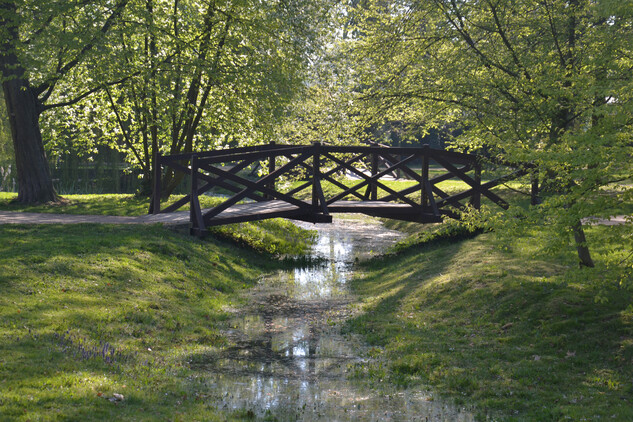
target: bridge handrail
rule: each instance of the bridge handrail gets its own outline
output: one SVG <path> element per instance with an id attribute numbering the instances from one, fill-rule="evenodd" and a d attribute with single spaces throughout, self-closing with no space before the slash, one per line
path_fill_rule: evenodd
<path id="1" fill-rule="evenodd" d="M 514 178 L 535 172 L 535 166 L 528 164 L 516 165 L 491 158 L 484 159 L 474 154 L 434 149 L 427 147 L 341 146 L 316 144 L 308 145 L 270 144 L 164 156 L 156 155 L 154 193 L 149 212 L 154 213 L 175 211 L 189 202 L 192 227 L 201 230 L 205 230 L 205 222 L 209 222 L 219 214 L 246 198 L 259 202 L 273 199 L 277 199 L 294 206 L 300 213 L 328 215 L 328 208 L 337 204 L 350 195 L 363 201 L 397 202 L 409 206 L 411 215 L 427 214 L 433 218 L 441 219 L 441 215 L 457 215 L 447 206 L 458 208 L 466 207 L 460 201 L 469 197 L 471 206 L 479 208 L 482 195 L 505 209 L 509 204 L 489 189 Z M 191 177 L 191 190 L 189 194 L 164 209 L 160 209 L 162 167 L 168 167 Z M 311 179 L 286 193 L 276 190 L 275 182 L 279 177 L 298 167 L 306 169 Z M 198 197 L 215 186 L 234 192 L 233 196 L 211 210 L 202 213 Z M 511 175 L 506 175 L 482 184 L 481 177 L 482 165 L 491 162 L 516 169 Z M 413 186 L 397 190 L 382 182 L 381 177 L 394 172 L 403 172 L 416 182 Z M 268 160 L 268 173 L 255 182 L 237 174 L 250 165 Z M 469 187 L 463 192 L 449 194 L 437 185 L 441 182 L 456 177 Z M 334 177 L 339 172 L 353 172 L 360 180 L 349 187 Z M 321 184 L 324 180 L 341 190 L 333 196 L 326 198 Z M 429 168 L 431 159 L 447 172 L 430 178 Z M 312 186 L 311 201 L 298 200 L 294 195 Z M 276 164 L 278 157 L 286 157 L 289 161 L 276 169 Z M 533 201 L 538 192 L 538 182 L 533 179 L 532 186 Z M 422 167 L 415 170 L 411 167 L 411 162 L 422 160 Z M 409 197 L 417 191 L 421 192 L 419 201 Z M 387 194 L 378 199 L 378 189 Z M 233 166 L 221 167 L 229 163 Z"/>

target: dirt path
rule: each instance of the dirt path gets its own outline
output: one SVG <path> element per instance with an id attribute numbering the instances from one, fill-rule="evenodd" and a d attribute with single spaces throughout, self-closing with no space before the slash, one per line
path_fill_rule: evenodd
<path id="1" fill-rule="evenodd" d="M 582 219 L 583 224 L 598 225 L 608 225 L 606 226 L 626 224 L 631 220 L 632 216 L 627 216 L 621 215 L 619 216 L 615 216 L 609 219 L 605 219 L 595 218 L 591 217 Z"/>
<path id="2" fill-rule="evenodd" d="M 153 215 L 131 216 L 85 215 L 62 214 L 40 213 L 0 211 L 0 224 L 79 224 L 83 223 L 102 224 L 150 224 L 161 223 L 169 225 L 185 225 L 189 223 L 189 212 L 185 211 L 179 212 Z"/>

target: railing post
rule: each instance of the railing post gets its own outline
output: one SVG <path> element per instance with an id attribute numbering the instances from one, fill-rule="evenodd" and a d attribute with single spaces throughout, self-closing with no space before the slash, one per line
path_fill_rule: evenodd
<path id="1" fill-rule="evenodd" d="M 197 161 L 198 157 L 194 154 L 191 158 L 191 181 L 190 204 L 190 234 L 202 237 L 205 226 L 202 217 L 198 194 L 198 165 Z"/>
<path id="2" fill-rule="evenodd" d="M 539 174 L 538 169 L 534 169 L 531 173 L 531 205 L 537 205 L 541 203 L 541 201 L 539 189 Z"/>
<path id="3" fill-rule="evenodd" d="M 160 151 L 156 151 L 154 159 L 154 179 L 152 199 L 149 210 L 149 214 L 156 214 L 160 213 L 161 186 L 162 163 L 161 162 L 162 155 L 161 155 Z"/>
<path id="4" fill-rule="evenodd" d="M 275 154 L 271 154 L 270 156 L 269 154 L 268 165 L 268 174 L 271 174 L 275 171 L 276 167 L 276 156 Z M 275 190 L 275 182 L 273 179 L 266 187 L 272 190 Z M 273 199 L 272 195 L 266 194 L 265 194 L 263 195 L 265 199 Z M 269 144 L 272 148 L 276 145 L 276 141 L 270 141 Z"/>
<path id="5" fill-rule="evenodd" d="M 422 180 L 421 183 L 421 205 L 423 211 L 428 209 L 429 204 L 429 192 L 427 192 L 427 183 L 429 179 L 429 145 L 424 143 L 423 148 L 422 164 L 421 173 Z"/>
<path id="6" fill-rule="evenodd" d="M 371 176 L 373 177 L 377 174 L 379 170 L 378 169 L 379 164 L 378 163 L 378 154 L 374 151 L 371 156 Z M 377 200 L 377 184 L 372 181 L 370 184 L 370 200 L 375 201 Z"/>
<path id="7" fill-rule="evenodd" d="M 479 190 L 475 192 L 471 198 L 470 204 L 476 209 L 480 209 L 481 205 L 481 165 L 479 161 L 480 160 L 476 160 L 474 166 L 474 176 L 473 178 Z"/>
<path id="8" fill-rule="evenodd" d="M 321 175 L 320 168 L 320 152 L 321 142 L 313 142 L 313 169 L 312 192 L 312 205 L 316 212 L 319 206 L 319 197 L 318 184 L 320 184 Z"/>
<path id="9" fill-rule="evenodd" d="M 197 225 L 195 209 L 195 198 L 197 198 L 197 156 L 192 154 L 190 165 L 191 172 L 190 176 L 191 180 L 190 187 L 190 223 L 191 227 L 190 228 L 191 234 L 195 234 L 195 229 L 197 229 Z"/>

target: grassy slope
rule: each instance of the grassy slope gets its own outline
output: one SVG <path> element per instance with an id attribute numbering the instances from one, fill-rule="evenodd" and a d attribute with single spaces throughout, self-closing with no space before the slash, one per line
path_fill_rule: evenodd
<path id="1" fill-rule="evenodd" d="M 354 287 L 363 299 L 365 312 L 349 323 L 349 329 L 362 333 L 386 359 L 387 365 L 362 369 L 370 379 L 384 379 L 403 384 L 430 384 L 440 392 L 460 401 L 475 404 L 481 414 L 490 414 L 502 420 L 633 420 L 633 311 L 627 307 L 631 302 L 631 294 L 625 291 L 612 292 L 606 305 L 594 303 L 600 278 L 608 275 L 601 266 L 595 270 L 570 270 L 576 262 L 563 256 L 553 256 L 546 260 L 533 259 L 535 237 L 523 239 L 511 245 L 498 245 L 491 234 L 483 234 L 471 239 L 454 242 L 441 241 L 410 248 L 403 253 L 367 264 L 364 277 L 354 280 Z M 609 228 L 596 228 L 589 232 L 589 236 L 600 230 Z"/>
<path id="2" fill-rule="evenodd" d="M 204 389 L 187 377 L 186 356 L 222 346 L 224 340 L 217 330 L 217 324 L 226 317 L 223 308 L 235 301 L 237 292 L 253 283 L 262 272 L 277 268 L 280 264 L 271 258 L 209 237 L 204 242 L 159 226 L 68 225 L 64 226 L 0 226 L 0 409 L 0 420 L 113 420 L 118 419 L 151 420 L 225 420 L 204 396 Z M 277 239 L 278 250 L 300 248 L 283 236 L 284 223 L 267 222 L 267 226 L 257 226 L 258 233 L 267 232 L 269 239 Z M 115 349 L 116 356 L 113 363 L 102 356 L 105 342 Z M 123 394 L 126 400 L 116 403 L 106 400 L 115 393 Z"/>

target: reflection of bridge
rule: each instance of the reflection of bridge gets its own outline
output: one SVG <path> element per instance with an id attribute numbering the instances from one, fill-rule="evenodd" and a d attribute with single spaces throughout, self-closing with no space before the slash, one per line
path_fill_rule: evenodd
<path id="1" fill-rule="evenodd" d="M 332 222 L 331 213 L 361 213 L 373 216 L 425 223 L 441 221 L 443 216 L 457 216 L 457 211 L 466 208 L 465 199 L 473 208 L 479 208 L 482 196 L 507 209 L 507 203 L 491 190 L 495 186 L 528 173 L 527 167 L 513 169 L 509 175 L 481 183 L 481 161 L 474 155 L 426 148 L 408 148 L 370 146 L 327 146 L 318 144 L 303 146 L 281 145 L 274 144 L 218 150 L 200 153 L 165 156 L 157 156 L 157 168 L 150 214 L 173 212 L 189 202 L 192 234 L 202 235 L 207 227 L 226 224 L 280 217 L 316 222 Z M 191 193 L 173 204 L 161 210 L 160 205 L 161 190 L 160 177 L 163 167 L 190 176 Z M 214 188 L 220 188 L 233 194 L 214 208 L 200 209 L 199 196 Z M 243 175 L 246 169 L 260 163 L 267 162 L 267 174 L 255 179 Z M 406 187 L 398 187 L 386 180 L 394 171 L 404 175 L 411 181 Z M 289 176 L 304 180 L 292 189 L 282 189 L 280 180 Z M 458 192 L 444 188 L 440 184 L 453 179 L 462 181 Z M 339 175 L 352 174 L 357 177 L 351 184 Z M 533 183 L 533 198 L 537 193 Z"/>

